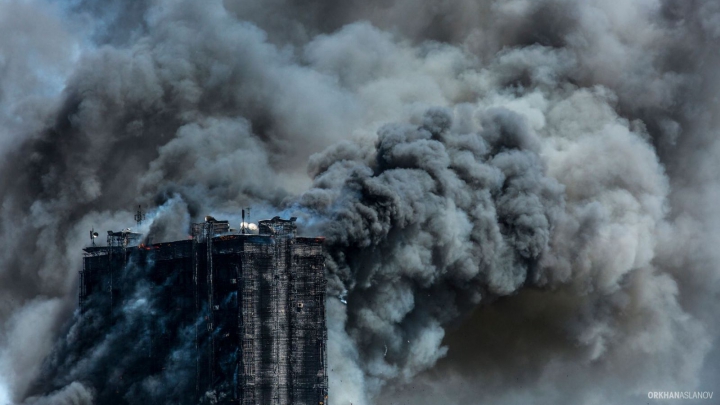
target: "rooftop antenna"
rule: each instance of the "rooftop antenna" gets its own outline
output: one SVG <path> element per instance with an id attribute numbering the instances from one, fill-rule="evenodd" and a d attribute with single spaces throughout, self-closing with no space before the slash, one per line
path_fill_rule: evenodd
<path id="1" fill-rule="evenodd" d="M 90 237 L 92 245 L 93 246 L 95 246 L 95 237 L 96 239 L 99 235 L 98 233 L 94 231 L 94 227 L 93 227 L 90 232 Z"/>
<path id="2" fill-rule="evenodd" d="M 142 206 L 138 205 L 138 209 L 134 217 L 135 220 L 137 224 L 138 229 L 139 229 L 142 222 L 143 221 L 145 220 L 145 214 L 142 212 L 141 207 Z"/>
<path id="3" fill-rule="evenodd" d="M 246 234 L 246 229 L 250 228 L 249 227 L 250 215 L 250 207 L 245 207 L 247 208 L 242 209 L 242 215 L 241 230 L 241 234 Z M 246 220 L 246 210 L 247 212 L 247 223 Z"/>

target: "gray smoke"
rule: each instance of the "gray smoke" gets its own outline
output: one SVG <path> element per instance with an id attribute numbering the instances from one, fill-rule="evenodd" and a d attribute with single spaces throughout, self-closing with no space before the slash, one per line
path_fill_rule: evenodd
<path id="1" fill-rule="evenodd" d="M 537 262 L 550 248 L 550 236 L 564 208 L 563 186 L 545 175 L 545 168 L 538 155 L 539 141 L 523 117 L 506 109 L 496 108 L 481 114 L 482 129 L 467 127 L 452 128 L 452 116 L 445 110 L 431 109 L 424 115 L 421 126 L 389 125 L 380 129 L 376 149 L 365 156 L 345 144 L 315 158 L 315 188 L 303 195 L 301 205 L 327 221 L 318 225 L 327 235 L 330 256 L 331 293 L 338 295 L 348 289 L 348 333 L 361 352 L 363 368 L 373 387 L 393 378 L 408 382 L 418 372 L 431 366 L 448 351 L 442 345 L 443 327 L 479 304 L 484 296 L 507 295 L 539 278 Z"/>
<path id="2" fill-rule="evenodd" d="M 717 360 L 720 220 L 716 206 L 720 196 L 717 81 L 720 10 L 714 1 L 525 0 L 375 1 L 226 1 L 8 0 L 0 3 L 0 210 L 0 403 L 105 403 L 110 388 L 98 382 L 136 361 L 124 340 L 158 324 L 174 325 L 172 316 L 155 313 L 165 295 L 152 296 L 141 283 L 126 286 L 134 294 L 117 329 L 102 329 L 102 319 L 75 313 L 80 253 L 88 231 L 130 227 L 135 206 L 150 207 L 146 228 L 159 239 L 187 238 L 188 224 L 209 213 L 235 221 L 241 208 L 253 206 L 253 220 L 280 213 L 299 216 L 304 233 L 328 236 L 330 403 L 549 403 L 639 403 L 651 391 L 713 390 L 718 380 Z M 168 370 L 117 384 L 136 402 L 158 395 L 182 396 L 183 334 L 168 350 Z"/>

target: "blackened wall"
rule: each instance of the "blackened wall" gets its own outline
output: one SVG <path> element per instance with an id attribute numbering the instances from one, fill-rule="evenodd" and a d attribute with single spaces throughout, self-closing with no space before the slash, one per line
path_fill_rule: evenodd
<path id="1" fill-rule="evenodd" d="M 164 370 L 177 352 L 175 348 L 188 345 L 188 335 L 194 358 L 184 362 L 197 402 L 237 404 L 327 404 L 327 393 L 324 256 L 322 238 L 295 238 L 294 233 L 265 235 L 233 235 L 215 236 L 198 233 L 190 240 L 126 248 L 118 247 L 90 247 L 85 249 L 84 267 L 81 273 L 80 300 L 82 309 L 106 312 L 112 318 L 126 305 L 139 305 L 127 292 L 128 271 L 142 278 L 155 293 L 152 310 L 169 321 L 153 324 L 145 360 L 127 368 L 121 377 L 127 379 L 142 379 Z"/>

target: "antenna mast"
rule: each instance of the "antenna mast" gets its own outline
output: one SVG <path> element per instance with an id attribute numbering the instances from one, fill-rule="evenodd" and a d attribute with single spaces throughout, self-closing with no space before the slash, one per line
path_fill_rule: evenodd
<path id="1" fill-rule="evenodd" d="M 142 206 L 138 205 L 138 209 L 134 217 L 135 220 L 137 224 L 138 230 L 143 220 L 144 221 L 145 219 L 145 214 L 142 212 L 141 207 Z"/>
<path id="2" fill-rule="evenodd" d="M 242 209 L 242 215 L 241 230 L 241 234 L 246 234 L 246 229 L 249 228 L 250 214 L 250 207 L 245 207 L 247 208 Z M 246 210 L 247 212 L 247 223 L 246 220 Z"/>
<path id="3" fill-rule="evenodd" d="M 93 246 L 95 246 L 95 238 L 99 236 L 99 234 L 98 233 L 94 231 L 94 226 L 90 231 L 90 237 L 92 245 Z"/>

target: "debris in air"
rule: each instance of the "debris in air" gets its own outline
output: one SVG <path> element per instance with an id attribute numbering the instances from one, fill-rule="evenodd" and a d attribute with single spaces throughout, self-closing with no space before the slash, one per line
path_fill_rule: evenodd
<path id="1" fill-rule="evenodd" d="M 346 305 L 347 305 L 347 290 L 343 290 L 343 291 L 338 297 L 341 302 L 342 303 Z"/>

